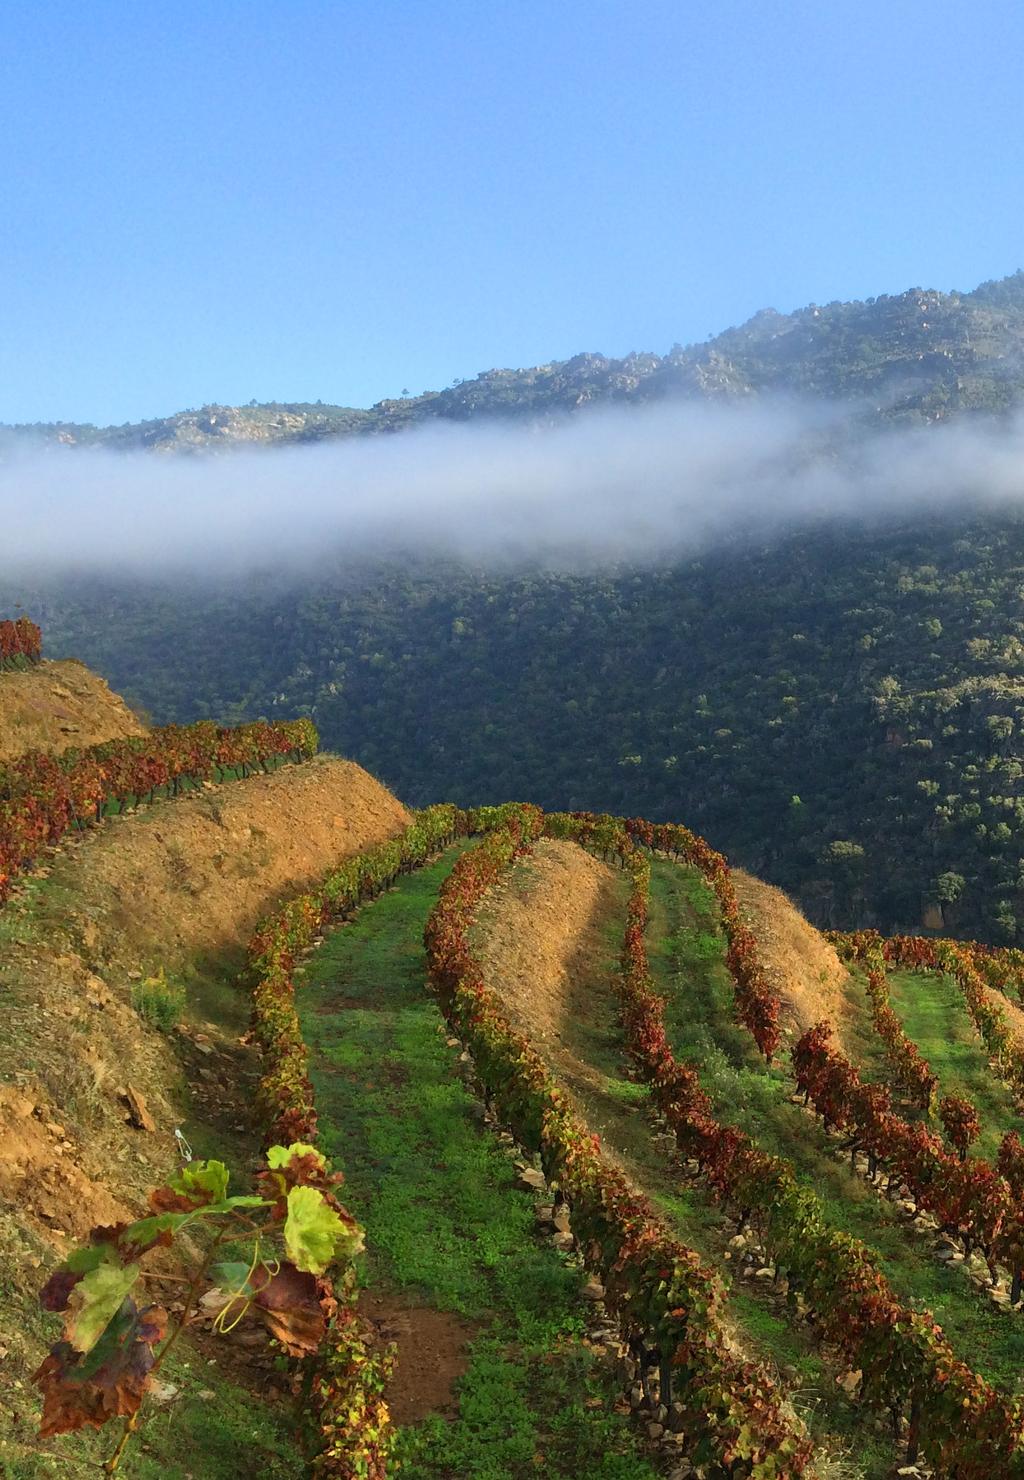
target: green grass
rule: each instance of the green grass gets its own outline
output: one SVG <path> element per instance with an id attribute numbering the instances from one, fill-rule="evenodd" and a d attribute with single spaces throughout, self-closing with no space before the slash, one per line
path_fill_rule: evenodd
<path id="1" fill-rule="evenodd" d="M 950 976 L 932 972 L 893 971 L 888 974 L 890 1001 L 907 1034 L 928 1061 L 939 1082 L 939 1096 L 950 1094 L 967 1096 L 978 1108 L 982 1129 L 978 1140 L 971 1146 L 972 1154 L 995 1159 L 1000 1141 L 1009 1129 L 1024 1133 L 1024 1117 L 1017 1111 L 1011 1094 L 989 1065 L 987 1054 L 969 1016 L 961 993 Z M 851 967 L 852 988 L 848 995 L 853 1014 L 844 1021 L 844 1041 L 864 1080 L 892 1083 L 882 1043 L 872 1024 L 863 968 Z M 904 1111 L 910 1119 L 917 1118 L 917 1112 L 910 1108 Z M 933 1127 L 942 1134 L 937 1116 Z"/>
<path id="2" fill-rule="evenodd" d="M 627 1419 L 611 1410 L 616 1391 L 608 1373 L 579 1341 L 584 1327 L 580 1272 L 536 1236 L 533 1198 L 516 1187 L 514 1167 L 492 1134 L 480 1126 L 455 1064 L 439 1012 L 426 991 L 422 931 L 438 887 L 454 861 L 453 854 L 408 877 L 332 935 L 313 959 L 299 998 L 325 1148 L 346 1174 L 342 1196 L 368 1230 L 365 1279 L 410 1306 L 424 1305 L 459 1316 L 477 1329 L 468 1353 L 468 1369 L 457 1383 L 457 1412 L 449 1421 L 435 1415 L 397 1432 L 402 1475 L 412 1480 L 457 1476 L 483 1480 L 509 1480 L 538 1472 L 613 1480 L 653 1480 L 656 1471 L 641 1453 Z"/>
<path id="3" fill-rule="evenodd" d="M 16 880 L 14 896 L 0 907 L 0 951 L 9 946 L 30 945 L 45 939 L 49 929 L 59 927 L 76 898 L 74 890 L 51 876 L 49 868 L 45 873 L 25 874 Z"/>
<path id="4" fill-rule="evenodd" d="M 801 1180 L 815 1191 L 831 1221 L 875 1250 L 892 1285 L 906 1301 L 931 1310 L 962 1358 L 987 1377 L 1016 1392 L 1024 1387 L 1024 1319 L 998 1311 L 970 1284 L 962 1270 L 934 1260 L 926 1240 L 908 1234 L 895 1208 L 834 1156 L 831 1141 L 803 1109 L 788 1102 L 793 1085 L 786 1066 L 767 1070 L 747 1035 L 734 1020 L 732 987 L 724 962 L 713 896 L 697 873 L 657 859 L 652 872 L 652 918 L 647 940 L 654 979 L 667 998 L 666 1019 L 671 1041 L 680 1058 L 696 1067 L 722 1121 L 742 1126 L 764 1149 L 791 1160 Z M 719 941 L 717 953 L 710 952 L 711 939 Z"/>
<path id="5" fill-rule="evenodd" d="M 1011 1129 L 1024 1134 L 1024 1118 L 1016 1111 L 1012 1096 L 989 1065 L 988 1056 L 970 1018 L 962 996 L 954 981 L 946 975 L 898 971 L 888 974 L 892 1007 L 899 1016 L 906 1032 L 928 1060 L 940 1083 L 940 1094 L 966 1095 L 977 1106 L 983 1132 L 971 1148 L 973 1154 L 994 1158 L 1001 1138 Z"/>

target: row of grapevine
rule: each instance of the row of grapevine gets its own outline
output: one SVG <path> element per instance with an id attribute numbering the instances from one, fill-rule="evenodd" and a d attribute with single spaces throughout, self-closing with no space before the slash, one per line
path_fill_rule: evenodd
<path id="1" fill-rule="evenodd" d="M 315 1140 L 317 1132 L 316 1112 L 307 1072 L 307 1055 L 294 1005 L 293 969 L 299 953 L 321 932 L 330 919 L 343 916 L 391 886 L 400 873 L 420 866 L 440 849 L 448 845 L 462 829 L 464 816 L 452 805 L 439 805 L 418 813 L 415 820 L 400 836 L 343 862 L 314 889 L 297 896 L 259 925 L 250 942 L 247 971 L 253 998 L 253 1031 L 266 1065 L 257 1096 L 267 1141 Z"/>
<path id="2" fill-rule="evenodd" d="M 125 1417 L 121 1441 L 105 1468 L 114 1472 L 139 1419 L 142 1404 L 179 1334 L 194 1316 L 199 1301 L 218 1312 L 214 1329 L 230 1330 L 247 1314 L 262 1320 L 287 1355 L 304 1365 L 300 1372 L 306 1412 L 316 1420 L 316 1451 L 310 1473 L 336 1480 L 384 1480 L 390 1423 L 382 1392 L 391 1369 L 390 1355 L 376 1352 L 355 1307 L 352 1257 L 362 1246 L 362 1230 L 336 1196 L 342 1180 L 315 1145 L 316 1122 L 290 980 L 294 956 L 335 911 L 353 908 L 452 837 L 457 812 L 448 806 L 423 813 L 400 838 L 346 862 L 315 892 L 296 899 L 258 927 L 250 948 L 250 968 L 258 976 L 254 1028 L 269 1063 L 262 1088 L 284 1084 L 298 1065 L 291 1105 L 271 1117 L 272 1129 L 264 1165 L 255 1178 L 255 1195 L 227 1196 L 229 1174 L 220 1161 L 189 1161 L 168 1183 L 149 1194 L 150 1215 L 133 1223 L 100 1228 L 51 1275 L 40 1296 L 44 1309 L 65 1314 L 65 1331 L 33 1376 L 45 1400 L 40 1431 L 43 1438 Z M 198 1251 L 193 1237 L 174 1247 L 179 1260 L 196 1264 L 174 1322 L 160 1303 L 139 1304 L 138 1291 L 171 1277 L 161 1268 L 143 1274 L 140 1261 L 152 1250 L 174 1246 L 179 1235 L 205 1221 L 212 1235 Z M 218 754 L 257 763 L 268 749 L 260 732 L 223 745 Z M 242 1263 L 214 1262 L 220 1244 L 246 1245 L 255 1249 Z M 309 745 L 309 732 L 301 726 L 290 737 Z"/>
<path id="3" fill-rule="evenodd" d="M 701 837 L 680 824 L 654 824 L 642 819 L 630 818 L 618 822 L 634 840 L 646 847 L 665 853 L 699 870 L 715 893 L 728 945 L 726 962 L 734 983 L 737 1015 L 752 1036 L 770 1066 L 780 1041 L 779 999 L 760 962 L 755 935 L 742 919 L 727 860 Z M 608 819 L 594 817 L 590 814 L 574 814 L 592 824 L 607 823 Z"/>
<path id="4" fill-rule="evenodd" d="M 274 723 L 258 722 L 227 730 L 205 720 L 189 726 L 169 726 L 140 737 L 131 737 L 53 756 L 36 750 L 0 765 L 0 903 L 9 895 L 14 878 L 71 828 L 88 826 L 101 820 L 106 806 L 150 799 L 160 790 L 176 795 L 182 786 L 218 777 L 228 769 L 244 774 L 282 759 L 303 759 L 315 754 L 319 739 L 310 719 Z"/>
<path id="5" fill-rule="evenodd" d="M 1019 1099 L 1024 1100 L 1024 1045 L 1009 1027 L 1004 1010 L 988 997 L 985 979 L 979 970 L 972 951 L 953 941 L 909 936 L 895 936 L 883 940 L 882 949 L 885 962 L 912 970 L 933 970 L 947 973 L 957 984 L 975 1028 L 996 1065 L 1000 1076 Z"/>
<path id="6" fill-rule="evenodd" d="M 949 1153 L 941 1138 L 920 1123 L 912 1124 L 894 1111 L 889 1092 L 883 1086 L 864 1084 L 855 1066 L 832 1044 L 832 1027 L 823 1021 L 807 1031 L 792 1051 L 797 1086 L 829 1128 L 851 1135 L 851 1152 L 863 1151 L 872 1181 L 881 1169 L 889 1176 L 890 1188 L 905 1187 L 918 1209 L 934 1216 L 943 1232 L 960 1240 L 966 1255 L 979 1248 L 987 1262 L 994 1286 L 998 1281 L 998 1265 L 1004 1265 L 1011 1274 L 1011 1304 L 1020 1298 L 1024 1273 L 1024 1209 L 998 1166 L 966 1154 L 981 1128 L 974 1104 L 960 1096 L 944 1096 L 938 1112 L 956 1155 Z M 884 979 L 884 963 L 891 958 L 917 969 L 942 958 L 947 969 L 963 964 L 951 943 L 934 943 L 920 938 L 895 938 L 892 944 L 870 931 L 846 937 L 848 951 L 873 962 L 876 980 Z M 999 1012 L 988 1005 L 978 981 L 974 983 L 984 1011 Z"/>
<path id="7" fill-rule="evenodd" d="M 39 627 L 25 616 L 12 620 L 0 620 L 0 670 L 10 667 L 22 667 L 39 661 L 41 654 L 41 632 Z"/>
<path id="8" fill-rule="evenodd" d="M 597 1139 L 575 1113 L 530 1042 L 513 1029 L 470 946 L 469 930 L 481 899 L 538 836 L 544 821 L 536 808 L 523 807 L 457 863 L 441 891 L 425 932 L 431 981 L 451 1025 L 468 1048 L 487 1095 L 528 1151 L 539 1152 L 546 1177 L 570 1208 L 574 1235 L 586 1265 L 601 1275 L 608 1303 L 636 1351 L 654 1352 L 661 1366 L 661 1401 L 682 1403 L 689 1431 L 702 1435 L 698 1458 L 715 1461 L 726 1475 L 760 1480 L 793 1480 L 807 1471 L 810 1443 L 782 1408 L 779 1395 L 763 1370 L 732 1355 L 719 1311 L 723 1288 L 714 1273 L 702 1266 L 696 1254 L 676 1241 L 651 1207 L 601 1151 Z"/>
<path id="9" fill-rule="evenodd" d="M 939 1082 L 918 1047 L 906 1034 L 898 1016 L 891 1006 L 885 960 L 881 940 L 874 932 L 845 933 L 832 931 L 825 934 L 843 960 L 864 966 L 867 977 L 867 987 L 875 1030 L 882 1040 L 897 1088 L 928 1116 L 935 1112 L 935 1095 Z M 981 1125 L 976 1106 L 966 1097 L 946 1094 L 937 1105 L 938 1115 L 952 1144 L 963 1161 L 971 1143 L 980 1135 Z"/>
<path id="10" fill-rule="evenodd" d="M 832 1045 L 830 1024 L 816 1024 L 792 1050 L 799 1085 L 828 1125 L 854 1133 L 854 1149 L 866 1152 L 871 1176 L 884 1167 L 948 1232 L 961 1239 L 968 1255 L 975 1246 L 983 1251 L 995 1283 L 997 1261 L 1010 1269 L 1014 1302 L 1020 1295 L 1024 1274 L 1024 1212 L 999 1170 L 978 1157 L 950 1156 L 940 1137 L 894 1113 L 888 1091 L 877 1085 L 864 1085 L 853 1065 Z M 731 948 L 726 957 L 734 983 L 738 1014 L 771 1064 L 770 1045 L 750 1027 L 750 983 L 754 982 L 762 1019 L 777 1021 L 778 1003 L 759 960 L 755 934 L 738 921 L 738 905 L 726 860 L 685 827 L 668 824 L 657 826 L 631 817 L 624 824 L 631 837 L 696 866 L 715 892 Z M 1000 1011 L 990 1003 L 970 959 L 951 941 L 929 941 L 919 937 L 897 937 L 883 944 L 883 961 L 918 968 L 931 965 L 954 973 L 978 1027 L 1010 1078 L 1020 1053 Z M 953 1142 L 972 1133 L 974 1106 L 952 1098 L 946 1108 L 946 1122 Z"/>
<path id="11" fill-rule="evenodd" d="M 742 1130 L 719 1123 L 694 1071 L 676 1061 L 665 1032 L 663 1005 L 650 977 L 644 936 L 648 907 L 650 864 L 630 838 L 647 832 L 632 820 L 611 844 L 632 872 L 633 884 L 623 945 L 621 982 L 623 1021 L 631 1054 L 684 1154 L 695 1162 L 717 1196 L 737 1212 L 742 1223 L 752 1222 L 780 1270 L 785 1270 L 791 1292 L 799 1292 L 813 1311 L 818 1330 L 861 1373 L 863 1398 L 882 1411 L 908 1415 L 908 1462 L 920 1457 L 959 1480 L 987 1480 L 991 1475 L 1024 1476 L 1024 1411 L 1019 1402 L 998 1392 L 960 1361 L 931 1317 L 906 1306 L 894 1293 L 872 1254 L 856 1240 L 830 1227 L 814 1193 L 799 1186 L 791 1163 L 761 1151 Z M 553 833 L 608 848 L 609 820 L 563 816 L 547 819 Z"/>
<path id="12" fill-rule="evenodd" d="M 997 947 L 978 942 L 956 942 L 959 948 L 967 957 L 989 987 L 996 989 L 1008 997 L 1013 995 L 1024 1003 L 1024 949 L 1007 947 Z"/>
<path id="13" fill-rule="evenodd" d="M 866 1153 L 872 1178 L 882 1169 L 889 1175 L 891 1187 L 902 1186 L 911 1194 L 916 1208 L 933 1214 L 943 1231 L 961 1240 L 966 1253 L 980 1248 L 989 1266 L 994 1285 L 998 1279 L 998 1264 L 1004 1264 L 1013 1272 L 1014 1292 L 1019 1292 L 1024 1242 L 1024 1213 L 998 1169 L 984 1159 L 948 1151 L 941 1138 L 921 1123 L 912 1125 L 893 1112 L 887 1089 L 863 1083 L 854 1065 L 830 1043 L 831 1027 L 823 1022 L 808 1031 L 793 1049 L 797 1084 L 830 1128 L 844 1131 L 852 1137 L 852 1148 Z M 953 1135 L 971 1134 L 974 1107 L 955 1099 L 947 1108 L 947 1120 Z"/>
<path id="14" fill-rule="evenodd" d="M 996 1263 L 1003 1263 L 1011 1272 L 1013 1299 L 1019 1294 L 1024 1270 L 1022 1216 L 1003 1177 L 985 1160 L 950 1155 L 940 1138 L 919 1124 L 911 1125 L 894 1111 L 886 1088 L 862 1083 L 854 1066 L 831 1043 L 831 1026 L 822 1022 L 807 1032 L 793 1051 L 798 1087 L 814 1104 L 827 1126 L 853 1133 L 853 1151 L 864 1150 L 872 1179 L 881 1167 L 908 1189 L 920 1208 L 932 1213 L 946 1231 L 962 1240 L 966 1254 L 980 1247 L 996 1283 Z M 715 893 L 730 946 L 726 959 L 734 984 L 738 1017 L 749 1029 L 770 1064 L 780 1005 L 760 962 L 755 935 L 739 918 L 738 902 L 725 858 L 684 827 L 673 824 L 654 825 L 641 819 L 627 819 L 622 823 L 626 836 L 699 868 Z M 952 944 L 907 938 L 904 943 L 907 964 L 926 964 L 943 951 L 949 957 L 957 954 Z M 945 1110 L 951 1139 L 971 1134 L 973 1106 L 952 1097 Z M 592 829 L 614 830 L 615 819 L 573 814 Z M 979 1004 L 979 1013 L 998 1014 L 986 1001 Z M 754 1030 L 765 1023 L 775 1024 L 775 1034 Z M 887 960 L 891 942 L 885 942 Z"/>
<path id="15" fill-rule="evenodd" d="M 268 1143 L 296 1141 L 314 1146 L 317 1138 L 317 1117 L 312 1085 L 308 1076 L 308 1055 L 294 1001 L 294 968 L 298 956 L 334 917 L 345 916 L 389 887 L 401 872 L 418 867 L 453 840 L 463 818 L 452 805 L 428 808 L 398 837 L 343 862 L 314 889 L 297 896 L 258 926 L 249 946 L 248 971 L 253 1003 L 253 1031 L 264 1065 L 256 1098 Z M 349 1288 L 322 1291 L 328 1331 L 309 1393 L 321 1436 L 313 1474 L 335 1480 L 378 1480 L 385 1475 L 390 1444 L 389 1415 L 382 1394 L 393 1364 L 387 1354 L 374 1354 Z"/>
<path id="16" fill-rule="evenodd" d="M 845 961 L 857 961 L 866 968 L 867 992 L 871 1008 L 873 1025 L 883 1044 L 896 1088 L 926 1115 L 933 1111 L 938 1079 L 914 1042 L 906 1035 L 901 1022 L 891 1005 L 884 963 L 880 948 L 872 945 L 859 950 L 856 938 L 837 932 L 827 932 L 826 937 Z"/>

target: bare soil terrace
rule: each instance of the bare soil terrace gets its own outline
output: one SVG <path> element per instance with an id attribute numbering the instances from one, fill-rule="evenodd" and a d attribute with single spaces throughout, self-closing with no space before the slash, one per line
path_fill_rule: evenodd
<path id="1" fill-rule="evenodd" d="M 834 1026 L 836 1039 L 842 1041 L 844 1022 L 850 1018 L 849 975 L 834 949 L 804 917 L 784 892 L 739 869 L 732 869 L 732 878 L 740 906 L 741 915 L 757 937 L 761 960 L 768 977 L 781 999 L 783 1020 L 797 1037 L 824 1018 Z"/>
<path id="2" fill-rule="evenodd" d="M 143 723 L 101 677 L 75 660 L 45 661 L 24 671 L 0 672 L 0 764 L 32 749 L 52 753 L 146 733 Z"/>
<path id="3" fill-rule="evenodd" d="M 107 821 L 95 832 L 67 841 L 0 912 L 0 994 L 5 1030 L 0 1041 L 0 1281 L 8 1292 L 0 1312 L 0 1377 L 27 1385 L 27 1375 L 40 1356 L 42 1331 L 35 1293 L 56 1254 L 97 1224 L 140 1214 L 147 1189 L 165 1178 L 179 1158 L 173 1130 L 182 1127 L 200 1155 L 219 1154 L 243 1174 L 257 1147 L 250 1100 L 258 1066 L 244 1038 L 249 1006 L 233 982 L 257 919 L 351 855 L 400 832 L 409 813 L 381 784 L 355 764 L 329 755 L 214 787 Z M 147 1024 L 132 1005 L 133 984 L 161 967 L 187 987 L 184 1020 L 166 1034 Z M 145 1101 L 142 1121 L 127 1102 L 131 1090 Z"/>

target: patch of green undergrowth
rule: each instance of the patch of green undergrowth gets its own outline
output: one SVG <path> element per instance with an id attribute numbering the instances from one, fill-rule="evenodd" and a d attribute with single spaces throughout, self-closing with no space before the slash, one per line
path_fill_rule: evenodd
<path id="1" fill-rule="evenodd" d="M 181 1020 L 185 1005 L 185 988 L 179 983 L 169 980 L 162 967 L 153 975 L 133 984 L 131 990 L 132 1006 L 143 1020 L 166 1034 Z"/>
<path id="2" fill-rule="evenodd" d="M 1010 1092 L 990 1066 L 988 1055 L 970 1019 L 961 993 L 953 979 L 943 974 L 896 971 L 889 974 L 890 1000 L 909 1037 L 916 1043 L 938 1077 L 941 1094 L 967 1095 L 977 1107 L 983 1129 L 971 1153 L 995 1158 L 1001 1138 L 1011 1129 L 1024 1134 L 1024 1119 L 1015 1106 Z"/>
<path id="3" fill-rule="evenodd" d="M 426 991 L 422 931 L 439 884 L 453 863 L 452 855 L 408 877 L 334 933 L 311 961 L 299 999 L 325 1147 L 347 1178 L 341 1195 L 367 1228 L 366 1280 L 401 1302 L 451 1312 L 477 1331 L 469 1343 L 466 1370 L 456 1383 L 454 1417 L 433 1416 L 397 1432 L 397 1459 L 407 1480 L 471 1476 L 476 1480 L 513 1480 L 538 1473 L 610 1480 L 652 1480 L 656 1472 L 640 1451 L 627 1419 L 614 1411 L 615 1388 L 605 1368 L 583 1344 L 584 1308 L 579 1299 L 581 1272 L 536 1236 L 533 1196 L 517 1188 L 515 1168 L 491 1131 L 480 1125 L 477 1107 L 462 1083 L 440 1014 Z"/>

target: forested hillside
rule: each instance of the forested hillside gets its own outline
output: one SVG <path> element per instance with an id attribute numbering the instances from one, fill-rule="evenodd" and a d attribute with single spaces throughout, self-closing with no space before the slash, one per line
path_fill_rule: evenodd
<path id="1" fill-rule="evenodd" d="M 312 713 L 327 744 L 357 758 L 415 805 L 444 796 L 463 803 L 526 795 L 549 807 L 588 807 L 662 818 L 685 816 L 738 860 L 795 892 L 817 922 L 888 927 L 922 924 L 1007 942 L 1024 929 L 1024 748 L 1024 525 L 1014 515 L 861 530 L 840 526 L 659 568 L 583 574 L 486 572 L 464 566 L 408 563 L 325 570 L 297 585 L 184 589 L 85 581 L 31 594 L 53 655 L 76 651 L 160 722 L 208 715 L 230 720 Z"/>
<path id="2" fill-rule="evenodd" d="M 956 515 L 947 511 L 855 526 L 825 522 L 767 540 L 744 531 L 704 555 L 605 569 L 495 568 L 405 551 L 387 561 L 327 556 L 313 569 L 199 578 L 68 573 L 37 580 L 0 570 L 0 602 L 41 614 L 51 656 L 80 655 L 158 721 L 313 715 L 328 744 L 356 757 L 416 805 L 444 796 L 466 804 L 523 795 L 549 807 L 604 808 L 662 819 L 686 816 L 739 860 L 795 892 L 818 923 L 922 926 L 1013 942 L 1024 933 L 1024 742 L 1024 529 L 1014 512 Z M 553 418 L 594 402 L 791 393 L 852 404 L 851 440 L 865 419 L 908 424 L 1011 411 L 1024 399 L 1024 272 L 964 294 L 918 291 L 779 314 L 769 311 L 701 346 L 611 360 L 595 354 L 529 370 L 492 371 L 449 388 L 356 411 L 320 403 L 211 408 L 124 428 L 57 426 L 6 429 L 6 445 L 86 446 L 170 452 L 312 440 L 397 429 L 433 418 Z M 884 467 L 890 441 L 875 438 L 876 460 Z"/>

